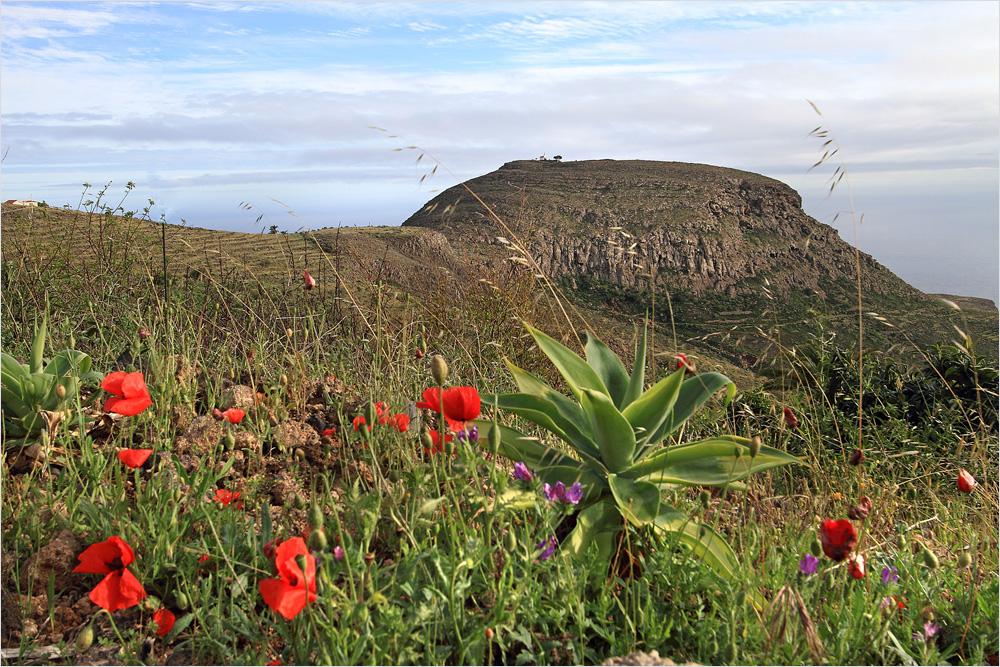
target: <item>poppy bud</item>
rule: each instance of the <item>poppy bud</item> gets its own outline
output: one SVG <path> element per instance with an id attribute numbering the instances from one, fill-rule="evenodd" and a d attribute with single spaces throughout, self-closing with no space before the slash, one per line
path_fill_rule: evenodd
<path id="1" fill-rule="evenodd" d="M 709 507 L 711 496 L 708 491 L 702 491 L 699 496 L 699 500 L 703 507 L 707 509 Z"/>
<path id="2" fill-rule="evenodd" d="M 363 556 L 366 566 L 370 567 L 375 557 L 374 553 L 366 552 Z"/>
<path id="3" fill-rule="evenodd" d="M 431 360 L 430 369 L 431 367 L 431 374 L 434 380 L 439 387 L 444 385 L 447 379 L 449 371 L 447 363 L 442 355 L 434 355 Z"/>
<path id="4" fill-rule="evenodd" d="M 144 327 L 140 327 L 137 332 L 140 340 L 144 340 L 150 337 L 152 333 L 148 329 Z"/>
<path id="5" fill-rule="evenodd" d="M 848 510 L 848 517 L 854 520 L 863 520 L 867 518 L 873 507 L 872 501 L 866 495 L 860 499 L 859 503 Z"/>
<path id="6" fill-rule="evenodd" d="M 794 413 L 790 408 L 787 407 L 783 409 L 783 415 L 785 422 L 788 427 L 793 429 L 798 427 L 798 421 Z"/>
<path id="7" fill-rule="evenodd" d="M 821 542 L 818 538 L 814 538 L 810 546 L 810 553 L 814 556 L 818 557 L 823 551 Z"/>
<path id="8" fill-rule="evenodd" d="M 966 568 L 972 565 L 972 557 L 968 552 L 964 551 L 958 555 L 957 563 L 959 568 Z"/>
<path id="9" fill-rule="evenodd" d="M 304 574 L 307 570 L 307 558 L 311 557 L 301 553 L 295 556 L 295 561 L 297 565 Z"/>
<path id="10" fill-rule="evenodd" d="M 490 449 L 495 455 L 501 445 L 501 434 L 499 426 L 500 425 L 494 424 L 491 428 L 488 434 L 488 442 Z"/>
<path id="11" fill-rule="evenodd" d="M 485 637 L 487 641 L 491 641 L 494 638 L 495 634 L 492 628 L 487 628 L 484 633 Z"/>
<path id="12" fill-rule="evenodd" d="M 308 291 L 314 288 L 317 284 L 315 279 L 311 276 L 307 270 L 304 273 L 304 290 Z"/>
<path id="13" fill-rule="evenodd" d="M 921 554 L 923 561 L 926 566 L 931 569 L 935 569 L 938 567 L 939 563 L 938 557 L 929 549 L 925 547 Z"/>
<path id="14" fill-rule="evenodd" d="M 751 458 L 755 458 L 758 454 L 762 445 L 762 439 L 758 436 L 754 436 L 751 440 L 749 447 L 749 453 Z"/>
<path id="15" fill-rule="evenodd" d="M 513 532 L 508 531 L 504 537 L 505 542 L 505 546 L 508 551 L 514 551 L 518 545 L 516 537 Z"/>
<path id="16" fill-rule="evenodd" d="M 740 458 L 742 455 L 742 447 L 738 444 L 734 446 L 734 458 Z"/>
<path id="17" fill-rule="evenodd" d="M 921 619 L 927 622 L 931 622 L 935 620 L 935 615 L 932 607 L 928 605 L 923 608 L 921 612 Z"/>
<path id="18" fill-rule="evenodd" d="M 326 549 L 327 545 L 327 539 L 325 533 L 325 531 L 320 528 L 311 531 L 308 537 L 307 542 L 308 548 L 313 551 L 322 551 Z"/>
<path id="19" fill-rule="evenodd" d="M 307 522 L 311 531 L 322 530 L 324 523 L 324 517 L 322 511 L 318 505 L 311 506 L 307 515 Z"/>
<path id="20" fill-rule="evenodd" d="M 977 484 L 972 475 L 967 471 L 962 469 L 958 477 L 958 489 L 964 493 L 970 493 Z"/>
<path id="21" fill-rule="evenodd" d="M 216 421 L 221 421 L 225 418 L 223 412 L 217 408 L 213 408 L 211 415 Z"/>
<path id="22" fill-rule="evenodd" d="M 75 646 L 78 653 L 86 652 L 91 646 L 94 640 L 94 631 L 92 625 L 88 624 L 78 635 L 75 642 Z"/>
<path id="23" fill-rule="evenodd" d="M 434 447 L 433 439 L 429 432 L 425 430 L 420 435 L 420 441 L 425 450 L 429 451 Z"/>
<path id="24" fill-rule="evenodd" d="M 900 552 L 905 551 L 907 544 L 906 538 L 902 535 L 898 535 L 896 539 L 896 544 L 897 548 Z"/>
<path id="25" fill-rule="evenodd" d="M 227 431 L 224 441 L 226 449 L 231 450 L 235 448 L 235 437 L 232 431 Z"/>
<path id="26" fill-rule="evenodd" d="M 856 448 L 851 454 L 849 460 L 849 464 L 852 466 L 857 466 L 861 464 L 865 459 L 863 452 L 860 448 Z"/>
<path id="27" fill-rule="evenodd" d="M 306 504 L 304 498 L 298 494 L 293 495 L 293 504 L 296 509 L 305 509 Z"/>
<path id="28" fill-rule="evenodd" d="M 289 339 L 290 338 L 293 336 L 293 331 L 291 328 L 287 328 L 286 331 L 286 335 Z"/>
<path id="29" fill-rule="evenodd" d="M 398 483 L 401 478 L 399 472 L 396 470 L 391 470 L 388 475 L 389 481 L 393 483 Z"/>
<path id="30" fill-rule="evenodd" d="M 174 598 L 175 596 L 175 604 L 178 609 L 185 610 L 189 607 L 189 601 L 187 595 L 182 592 L 176 592 Z"/>
<path id="31" fill-rule="evenodd" d="M 60 401 L 65 399 L 66 395 L 66 388 L 62 385 L 56 385 L 55 392 L 56 396 Z"/>

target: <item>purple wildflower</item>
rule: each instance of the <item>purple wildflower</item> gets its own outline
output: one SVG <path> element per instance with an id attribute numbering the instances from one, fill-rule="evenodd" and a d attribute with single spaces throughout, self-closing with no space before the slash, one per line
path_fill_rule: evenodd
<path id="1" fill-rule="evenodd" d="M 924 625 L 924 635 L 927 639 L 931 638 L 935 636 L 939 630 L 939 626 L 931 621 L 927 621 Z"/>
<path id="2" fill-rule="evenodd" d="M 548 560 L 554 553 L 557 543 L 555 535 L 553 533 L 535 548 L 543 552 L 538 557 L 540 561 Z"/>
<path id="3" fill-rule="evenodd" d="M 514 466 L 514 478 L 523 481 L 530 481 L 533 477 L 532 473 L 523 462 L 517 462 Z"/>
<path id="4" fill-rule="evenodd" d="M 806 575 L 815 574 L 818 570 L 819 559 L 810 553 L 806 553 L 799 563 L 799 568 L 800 572 Z"/>
<path id="5" fill-rule="evenodd" d="M 577 505 L 582 500 L 583 494 L 581 482 L 576 482 L 565 492 L 565 501 L 573 505 Z"/>
<path id="6" fill-rule="evenodd" d="M 338 561 L 343 559 L 345 555 L 343 548 L 339 544 L 333 548 L 334 559 Z"/>
<path id="7" fill-rule="evenodd" d="M 881 574 L 881 580 L 884 585 L 886 585 L 892 582 L 898 582 L 899 578 L 898 571 L 895 566 L 884 567 Z"/>
<path id="8" fill-rule="evenodd" d="M 468 431 L 468 436 L 470 443 L 474 444 L 478 444 L 478 427 L 473 425 Z"/>

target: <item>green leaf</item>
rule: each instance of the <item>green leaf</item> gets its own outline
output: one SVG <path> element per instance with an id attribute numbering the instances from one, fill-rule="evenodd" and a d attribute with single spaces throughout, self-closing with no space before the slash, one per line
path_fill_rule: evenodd
<path id="1" fill-rule="evenodd" d="M 729 581 L 733 579 L 740 566 L 735 554 L 723 538 L 711 528 L 691 521 L 688 517 L 666 503 L 662 503 L 653 522 L 654 527 L 664 533 L 671 534 L 692 547 L 693 553 L 715 571 Z"/>
<path id="2" fill-rule="evenodd" d="M 684 370 L 680 369 L 671 374 L 646 391 L 633 402 L 624 409 L 623 414 L 635 431 L 640 434 L 640 440 L 644 445 L 659 442 L 653 439 L 657 431 L 672 412 L 683 381 Z"/>
<path id="3" fill-rule="evenodd" d="M 662 424 L 651 440 L 649 444 L 657 444 L 665 437 L 680 428 L 683 423 L 714 394 L 724 387 L 728 387 L 727 392 L 726 405 L 730 402 L 735 394 L 736 388 L 735 384 L 726 376 L 715 372 L 709 372 L 696 375 L 684 381 L 676 398 L 672 413 Z"/>
<path id="4" fill-rule="evenodd" d="M 585 349 L 586 361 L 591 366 L 601 379 L 606 388 L 611 399 L 616 407 L 621 408 L 630 379 L 620 359 L 601 341 L 593 334 L 588 332 L 588 339 Z"/>
<path id="5" fill-rule="evenodd" d="M 522 461 L 527 465 L 537 470 L 543 466 L 558 465 L 580 465 L 580 463 L 550 447 L 544 445 L 535 438 L 530 438 L 517 430 L 498 424 L 494 426 L 500 429 L 501 441 L 498 453 L 515 462 Z M 493 421 L 484 420 L 473 420 L 469 422 L 478 427 L 481 431 L 486 432 L 487 427 L 494 427 Z M 478 443 L 481 450 L 488 451 L 487 438 L 481 438 Z"/>
<path id="6" fill-rule="evenodd" d="M 580 452 L 593 458 L 600 458 L 597 446 L 590 435 L 583 432 L 579 426 L 586 423 L 580 406 L 559 395 L 575 408 L 575 419 L 570 418 L 560 411 L 555 403 L 540 397 L 522 393 L 487 396 L 482 397 L 482 402 L 493 407 L 507 410 L 537 425 L 550 431 Z"/>
<path id="7" fill-rule="evenodd" d="M 15 382 L 17 378 L 28 374 L 28 370 L 26 366 L 20 363 L 12 356 L 4 352 L 0 352 L 0 379 L 4 385 L 11 382 Z"/>
<path id="8" fill-rule="evenodd" d="M 81 376 L 89 372 L 92 364 L 91 358 L 86 354 L 80 351 L 67 349 L 57 353 L 45 368 L 44 372 L 61 378 L 68 375 Z"/>
<path id="9" fill-rule="evenodd" d="M 721 487 L 742 480 L 755 473 L 785 465 L 801 463 L 798 458 L 774 448 L 762 446 L 757 456 L 751 459 L 749 455 L 749 439 L 733 436 L 718 436 L 704 440 L 659 450 L 622 473 L 630 478 L 659 485 L 712 486 Z M 734 451 L 740 449 L 741 455 L 737 458 Z"/>
<path id="10" fill-rule="evenodd" d="M 536 493 L 510 487 L 508 487 L 503 493 L 498 496 L 489 504 L 488 509 L 492 512 L 496 508 L 500 508 L 517 510 L 534 509 L 538 501 L 538 496 Z"/>
<path id="11" fill-rule="evenodd" d="M 630 423 L 614 405 L 606 394 L 583 388 L 581 395 L 581 403 L 588 418 L 603 462 L 609 471 L 615 473 L 620 471 L 632 463 L 632 458 L 636 445 L 635 434 Z"/>
<path id="12" fill-rule="evenodd" d="M 607 562 L 613 554 L 614 538 L 621 529 L 623 524 L 621 515 L 612 497 L 607 495 L 578 512 L 576 525 L 559 548 L 577 560 L 582 560 L 590 544 L 594 543 L 598 545 L 600 559 Z"/>
<path id="13" fill-rule="evenodd" d="M 42 370 L 44 349 L 46 340 L 47 316 L 46 314 L 37 330 L 32 344 L 29 368 L 33 374 Z"/>
<path id="14" fill-rule="evenodd" d="M 632 373 L 630 377 L 629 383 L 621 404 L 619 408 L 623 410 L 636 400 L 643 393 L 644 381 L 644 375 L 646 356 L 646 324 L 644 323 L 641 337 L 637 336 L 635 353 Z"/>
<path id="15" fill-rule="evenodd" d="M 525 325 L 542 351 L 547 356 L 561 373 L 574 395 L 579 399 L 583 389 L 590 389 L 609 396 L 607 389 L 601 379 L 590 365 L 571 350 L 540 331 L 529 325 Z"/>
<path id="16" fill-rule="evenodd" d="M 637 481 L 611 474 L 608 478 L 608 483 L 619 509 L 624 517 L 632 524 L 640 527 L 646 525 L 655 520 L 658 514 L 660 503 L 660 490 L 654 485 L 647 482 Z"/>

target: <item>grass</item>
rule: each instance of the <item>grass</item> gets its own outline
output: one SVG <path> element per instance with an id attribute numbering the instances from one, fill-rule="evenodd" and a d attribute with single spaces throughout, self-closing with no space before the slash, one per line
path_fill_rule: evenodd
<path id="1" fill-rule="evenodd" d="M 46 645 L 58 648 L 58 663 L 199 664 L 468 664 L 592 664 L 637 650 L 708 664 L 995 664 L 998 647 L 997 426 L 969 423 L 967 402 L 944 405 L 919 429 L 892 411 L 864 431 L 865 463 L 855 468 L 846 461 L 859 442 L 850 396 L 825 395 L 830 374 L 851 371 L 850 354 L 810 365 L 779 345 L 783 374 L 764 387 L 752 377 L 731 407 L 714 402 L 686 425 L 681 441 L 723 433 L 762 436 L 767 444 L 803 456 L 805 464 L 753 476 L 746 493 L 679 487 L 670 502 L 725 535 L 744 567 L 736 581 L 720 580 L 679 545 L 631 527 L 612 561 L 540 558 L 539 543 L 572 527 L 570 507 L 545 502 L 535 482 L 514 481 L 510 462 L 461 444 L 453 458 L 425 453 L 412 404 L 433 383 L 426 360 L 435 352 L 449 360 L 451 385 L 478 387 L 482 394 L 515 390 L 502 358 L 558 381 L 517 320 L 526 320 L 558 337 L 570 333 L 529 278 L 513 269 L 476 275 L 427 271 L 414 257 L 440 256 L 420 233 L 333 230 L 273 237 L 207 231 L 167 239 L 169 301 L 163 300 L 158 224 L 96 207 L 79 211 L 46 211 L 53 226 L 19 226 L 5 208 L 3 256 L 3 350 L 26 359 L 36 316 L 51 302 L 47 357 L 70 345 L 91 355 L 98 371 L 143 371 L 154 403 L 140 415 L 109 420 L 87 399 L 95 384 L 72 409 L 97 421 L 65 420 L 38 450 L 5 450 L 2 480 L 3 583 L 25 623 L 3 641 L 26 656 Z M 277 576 L 264 548 L 269 541 L 301 535 L 317 507 L 328 546 L 316 550 L 318 598 L 288 621 L 263 602 L 258 583 Z M 83 548 L 117 534 L 136 550 L 131 570 L 150 595 L 140 604 L 108 615 L 86 597 L 101 576 L 71 573 Z M 874 501 L 857 546 L 867 559 L 868 577 L 859 580 L 821 554 L 818 573 L 803 575 L 798 564 L 814 547 L 819 520 L 843 517 L 862 495 Z M 415 417 L 407 433 L 379 425 L 368 435 L 352 426 L 377 401 Z M 235 401 L 248 415 L 234 426 L 202 418 L 210 436 L 196 441 L 191 422 Z M 536 506 L 519 510 L 494 501 L 508 489 L 536 490 Z M 147 466 L 131 471 L 116 458 L 126 448 L 152 448 Z M 165 607 L 178 619 L 167 636 L 156 636 L 152 614 Z M 972 494 L 958 493 L 954 480 L 964 468 L 980 482 Z M 659 357 L 647 385 L 673 371 L 672 359 Z M 240 492 L 241 506 L 214 501 L 217 489 Z M 96 633 L 94 645 L 78 653 L 76 641 L 88 626 Z M 316 291 L 301 290 L 304 267 L 321 281 Z M 781 420 L 782 407 L 792 407 L 801 422 L 793 430 Z M 525 424 L 501 413 L 499 422 L 525 429 Z M 881 571 L 893 568 L 899 580 L 883 583 Z M 616 350 L 632 347 L 623 329 Z"/>

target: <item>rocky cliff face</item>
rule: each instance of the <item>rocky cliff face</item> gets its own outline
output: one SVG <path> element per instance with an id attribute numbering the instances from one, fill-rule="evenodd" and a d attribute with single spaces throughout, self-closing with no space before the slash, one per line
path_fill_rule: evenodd
<path id="1" fill-rule="evenodd" d="M 798 291 L 825 299 L 831 289 L 855 283 L 855 250 L 832 229 L 802 212 L 800 195 L 783 183 L 755 174 L 731 169 L 683 163 L 603 160 L 562 163 L 553 161 L 517 161 L 465 184 L 493 210 L 506 226 L 500 224 L 460 185 L 441 193 L 403 224 L 439 230 L 455 245 L 503 245 L 496 237 L 518 237 L 548 276 L 589 275 L 626 288 L 646 286 L 652 274 L 664 287 L 697 293 L 716 292 L 732 297 L 759 293 L 763 285 L 776 294 Z M 921 294 L 862 252 L 862 287 L 868 292 L 921 298 Z"/>

